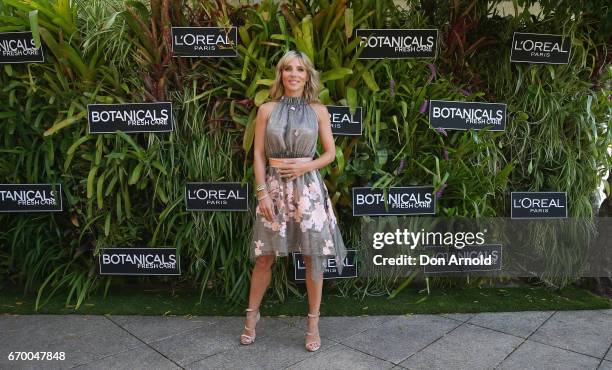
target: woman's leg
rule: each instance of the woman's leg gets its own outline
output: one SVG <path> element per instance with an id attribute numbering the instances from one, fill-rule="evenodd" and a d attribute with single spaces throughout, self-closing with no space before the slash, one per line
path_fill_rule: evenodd
<path id="1" fill-rule="evenodd" d="M 255 265 L 252 272 L 249 297 L 249 303 L 248 307 L 257 311 L 260 305 L 271 279 L 271 268 L 274 262 L 275 256 L 271 255 L 256 257 Z M 255 324 L 256 315 L 247 315 L 245 322 L 245 326 L 248 328 L 254 328 Z M 245 334 L 249 335 L 253 333 L 245 331 Z"/>
<path id="2" fill-rule="evenodd" d="M 320 342 L 320 338 L 318 334 L 318 323 L 319 319 L 318 317 L 322 295 L 323 279 L 323 272 L 318 273 L 319 275 L 316 280 L 312 278 L 312 274 L 311 270 L 312 266 L 310 256 L 303 256 L 306 269 L 305 274 L 308 298 L 309 312 L 311 314 L 317 315 L 317 317 L 308 317 L 307 322 L 307 332 L 315 334 L 316 335 L 307 335 L 306 342 Z"/>

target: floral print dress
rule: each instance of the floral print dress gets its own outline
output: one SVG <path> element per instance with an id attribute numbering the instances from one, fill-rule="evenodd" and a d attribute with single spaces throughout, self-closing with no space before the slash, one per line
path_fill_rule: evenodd
<path id="1" fill-rule="evenodd" d="M 347 253 L 340 233 L 328 191 L 318 170 L 309 171 L 293 180 L 284 180 L 277 169 L 266 163 L 266 178 L 267 190 L 274 206 L 275 219 L 271 223 L 266 219 L 257 207 L 250 252 L 253 260 L 259 256 L 266 255 L 285 256 L 293 252 L 299 252 L 306 256 L 311 256 L 312 266 L 312 275 L 315 279 L 325 269 L 325 261 L 332 258 L 340 273 Z M 316 146 L 318 135 L 318 123 L 315 111 L 302 97 L 283 97 L 275 105 L 266 126 L 265 141 L 265 153 L 267 158 L 282 158 L 313 157 L 316 152 Z"/>

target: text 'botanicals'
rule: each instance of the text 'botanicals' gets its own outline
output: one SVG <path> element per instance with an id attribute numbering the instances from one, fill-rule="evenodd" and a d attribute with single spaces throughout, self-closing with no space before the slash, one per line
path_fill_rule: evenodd
<path id="1" fill-rule="evenodd" d="M 571 39 L 562 35 L 545 34 L 525 33 L 514 32 L 510 58 L 511 62 L 543 63 L 548 64 L 565 64 L 569 62 L 570 53 Z"/>
<path id="2" fill-rule="evenodd" d="M 183 57 L 234 57 L 237 55 L 236 48 L 238 42 L 237 37 L 237 27 L 172 27 L 172 47 L 174 56 Z"/>
<path id="3" fill-rule="evenodd" d="M 358 59 L 374 59 L 389 58 L 393 59 L 414 58 L 434 58 L 436 54 L 438 31 L 435 29 L 356 29 L 356 37 L 360 39 L 358 47 L 364 47 Z"/>
<path id="4" fill-rule="evenodd" d="M 488 129 L 492 131 L 501 131 L 505 130 L 506 122 L 506 104 L 498 103 L 490 103 L 468 102 L 451 101 L 431 100 L 429 106 L 430 110 L 429 115 L 429 120 L 431 127 L 437 128 L 461 130 L 476 129 Z"/>
<path id="5" fill-rule="evenodd" d="M 53 212 L 62 211 L 61 184 L 0 184 L 0 212 Z"/>
<path id="6" fill-rule="evenodd" d="M 390 187 L 385 194 L 384 189 L 365 187 L 356 187 L 352 188 L 353 215 L 357 216 L 372 215 L 403 215 L 426 214 L 435 214 L 435 203 L 434 188 L 430 186 L 416 186 L 412 187 Z"/>
<path id="7" fill-rule="evenodd" d="M 172 117 L 172 106 L 170 102 L 158 102 L 154 103 L 111 104 L 88 104 L 88 121 L 90 133 L 111 133 L 116 131 L 131 132 L 169 132 L 173 130 Z"/>
<path id="8" fill-rule="evenodd" d="M 180 275 L 180 265 L 175 248 L 104 248 L 100 250 L 99 259 L 100 275 Z"/>
<path id="9" fill-rule="evenodd" d="M 42 46 L 38 48 L 35 47 L 35 43 L 31 32 L 6 32 L 4 33 L 0 33 L 0 63 L 20 63 L 43 62 L 44 58 Z"/>

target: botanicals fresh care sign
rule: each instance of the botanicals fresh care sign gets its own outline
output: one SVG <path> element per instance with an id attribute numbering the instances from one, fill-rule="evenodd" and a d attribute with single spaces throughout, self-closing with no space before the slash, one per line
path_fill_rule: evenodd
<path id="1" fill-rule="evenodd" d="M 365 46 L 358 59 L 377 59 L 388 58 L 393 59 L 416 58 L 435 58 L 437 46 L 438 34 L 438 29 L 356 29 L 356 36 L 360 41 L 358 47 Z"/>
<path id="2" fill-rule="evenodd" d="M 248 183 L 242 185 L 238 182 L 205 182 L 203 183 L 187 183 L 185 188 L 186 206 L 186 210 L 191 211 L 248 211 L 248 198 L 249 190 Z"/>
<path id="3" fill-rule="evenodd" d="M 356 187 L 352 188 L 353 216 L 365 216 L 408 215 L 435 214 L 435 203 L 434 188 L 430 186 L 417 186 L 413 187 L 390 187 L 385 195 L 382 189 L 367 187 Z"/>
<path id="4" fill-rule="evenodd" d="M 103 275 L 180 275 L 180 263 L 176 253 L 176 248 L 104 248 L 100 250 L 99 258 L 100 274 Z"/>
<path id="5" fill-rule="evenodd" d="M 479 129 L 487 129 L 493 131 L 504 131 L 506 126 L 506 104 L 498 103 L 464 102 L 454 101 L 431 100 L 429 106 L 429 122 L 432 128 L 438 128 L 458 130 Z"/>
<path id="6" fill-rule="evenodd" d="M 0 212 L 57 212 L 62 211 L 62 207 L 61 184 L 0 184 Z"/>
<path id="7" fill-rule="evenodd" d="M 0 63 L 21 63 L 44 62 L 44 57 L 42 43 L 40 48 L 36 48 L 33 37 L 31 32 L 5 32 L 0 34 Z"/>
<path id="8" fill-rule="evenodd" d="M 348 135 L 359 136 L 362 132 L 362 107 L 356 107 L 355 113 L 351 114 L 348 106 L 338 106 L 328 105 L 327 107 L 329 114 L 332 132 L 335 135 Z"/>
<path id="9" fill-rule="evenodd" d="M 511 192 L 511 218 L 567 218 L 568 214 L 567 207 L 567 192 Z"/>
<path id="10" fill-rule="evenodd" d="M 172 43 L 173 55 L 179 57 L 233 57 L 237 56 L 237 27 L 231 27 L 226 28 L 218 27 L 172 27 Z"/>
<path id="11" fill-rule="evenodd" d="M 510 58 L 511 62 L 543 63 L 548 64 L 567 64 L 570 57 L 570 51 L 571 39 L 562 35 L 547 34 L 525 33 L 514 32 Z"/>
<path id="12" fill-rule="evenodd" d="M 130 132 L 134 133 L 143 132 L 169 132 L 173 131 L 172 115 L 172 104 L 169 102 L 157 102 L 153 103 L 136 103 L 114 104 L 88 104 L 88 117 L 89 133 L 95 134 L 106 133 L 113 133 L 118 130 L 124 132 Z"/>
<path id="13" fill-rule="evenodd" d="M 432 254 L 423 254 L 419 255 L 419 263 L 423 268 L 423 273 L 450 273 L 496 271 L 502 270 L 502 245 L 471 245 L 460 249 L 438 246 L 426 247 L 426 250 Z"/>

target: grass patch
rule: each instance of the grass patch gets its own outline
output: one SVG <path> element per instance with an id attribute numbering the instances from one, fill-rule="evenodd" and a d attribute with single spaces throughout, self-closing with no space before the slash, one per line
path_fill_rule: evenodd
<path id="1" fill-rule="evenodd" d="M 335 316 L 457 313 L 464 312 L 492 312 L 509 311 L 607 309 L 612 308 L 612 300 L 595 295 L 584 289 L 569 287 L 555 291 L 539 287 L 518 287 L 514 288 L 437 288 L 429 294 L 413 289 L 405 289 L 393 299 L 382 297 L 366 297 L 362 300 L 328 295 L 323 297 L 321 311 L 322 315 Z M 0 291 L 0 313 L 21 314 L 64 314 L 163 315 L 242 315 L 246 305 L 237 305 L 226 302 L 223 298 L 205 297 L 202 303 L 198 303 L 197 291 L 185 290 L 175 291 L 173 295 L 167 291 L 134 289 L 114 290 L 105 299 L 100 295 L 94 295 L 88 298 L 78 310 L 65 306 L 65 299 L 59 296 L 53 298 L 36 313 L 34 309 L 36 296 L 25 296 L 20 291 L 5 289 Z M 303 315 L 307 309 L 307 300 L 293 297 L 282 303 L 267 297 L 262 304 L 262 314 L 269 316 L 286 315 Z"/>

